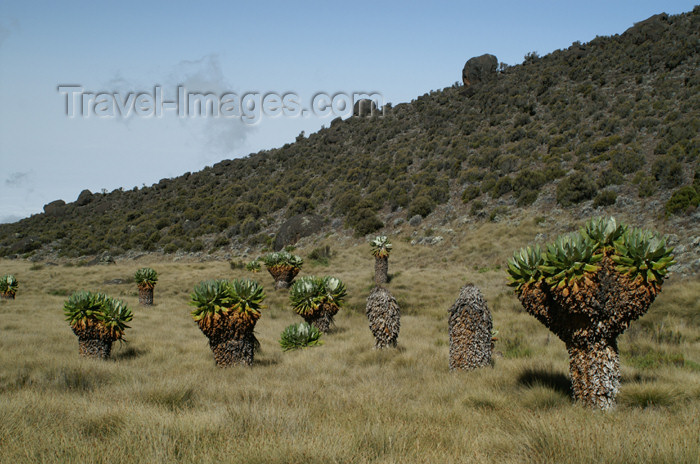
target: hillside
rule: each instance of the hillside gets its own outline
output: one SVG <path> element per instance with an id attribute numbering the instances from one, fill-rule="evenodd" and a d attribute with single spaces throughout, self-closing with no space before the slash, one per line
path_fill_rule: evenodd
<path id="1" fill-rule="evenodd" d="M 67 204 L 60 200 L 46 205 L 45 212 L 12 224 L 0 225 L 0 256 L 32 258 L 76 257 L 102 254 L 121 255 L 130 252 L 195 253 L 216 250 L 224 256 L 271 246 L 284 220 L 302 213 L 320 217 L 319 232 L 360 236 L 381 231 L 406 235 L 409 240 L 433 236 L 432 229 L 439 226 L 459 232 L 468 224 L 532 217 L 581 217 L 606 213 L 633 218 L 632 223 L 651 222 L 659 229 L 673 232 L 690 262 L 698 264 L 696 237 L 700 234 L 698 207 L 700 200 L 700 6 L 691 12 L 675 16 L 657 15 L 619 35 L 598 38 L 540 57 L 531 52 L 520 66 L 501 66 L 494 78 L 466 88 L 460 84 L 426 94 L 407 104 L 387 105 L 383 116 L 334 120 L 329 127 L 277 149 L 258 152 L 242 159 L 226 160 L 197 172 L 161 181 L 149 187 L 98 194 L 84 191 L 76 201 Z"/>

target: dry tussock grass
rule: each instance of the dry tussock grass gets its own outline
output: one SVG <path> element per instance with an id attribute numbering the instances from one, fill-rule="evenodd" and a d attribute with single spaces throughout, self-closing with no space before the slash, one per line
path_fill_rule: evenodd
<path id="1" fill-rule="evenodd" d="M 584 410 L 569 400 L 567 355 L 563 344 L 523 311 L 505 283 L 505 272 L 494 269 L 537 231 L 532 225 L 516 233 L 494 223 L 473 230 L 471 240 L 419 248 L 397 239 L 390 261 L 391 288 L 403 311 L 398 350 L 375 351 L 364 313 L 365 298 L 372 286 L 373 260 L 366 245 L 344 247 L 326 266 L 308 267 L 302 274 L 336 275 L 347 283 L 349 302 L 336 318 L 338 330 L 320 347 L 283 354 L 276 342 L 285 326 L 300 320 L 289 308 L 286 292 L 274 292 L 269 274 L 253 275 L 268 288 L 267 307 L 256 329 L 262 347 L 252 368 L 216 369 L 206 340 L 189 316 L 189 293 L 198 281 L 210 278 L 251 277 L 245 270 L 232 271 L 226 262 L 191 263 L 141 260 L 97 267 L 31 266 L 26 262 L 0 261 L 0 269 L 15 274 L 22 283 L 16 300 L 0 305 L 0 462 L 243 462 L 247 463 L 604 462 L 699 462 L 698 418 L 700 414 L 700 280 L 670 281 L 647 315 L 620 339 L 623 376 L 618 408 L 609 414 Z M 130 343 L 115 347 L 111 362 L 78 359 L 77 341 L 60 311 L 67 294 L 78 289 L 100 290 L 127 301 L 136 314 L 126 335 Z M 447 310 L 466 281 L 479 285 L 492 311 L 499 339 L 495 367 L 468 373 L 448 373 Z M 142 265 L 153 266 L 160 274 L 153 308 L 139 307 L 135 284 L 104 284 L 109 279 L 128 278 Z M 505 250 L 496 243 L 509 243 Z"/>

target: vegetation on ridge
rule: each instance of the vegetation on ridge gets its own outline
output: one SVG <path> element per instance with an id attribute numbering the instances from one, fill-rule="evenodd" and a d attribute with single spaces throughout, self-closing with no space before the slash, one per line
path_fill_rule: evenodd
<path id="1" fill-rule="evenodd" d="M 556 184 L 556 200 L 564 206 L 594 199 L 598 192 L 627 188 L 627 195 L 660 199 L 657 213 L 682 214 L 697 207 L 700 176 L 698 165 L 700 122 L 696 109 L 700 106 L 700 6 L 687 14 L 654 17 L 617 36 L 603 37 L 540 57 L 530 53 L 523 64 L 504 68 L 497 78 L 476 86 L 472 94 L 459 85 L 422 95 L 409 103 L 386 108 L 386 117 L 335 119 L 329 127 L 277 149 L 262 151 L 242 159 L 223 161 L 201 171 L 161 181 L 150 187 L 81 196 L 82 202 L 55 205 L 43 214 L 0 227 L 0 256 L 25 255 L 45 245 L 67 256 L 103 253 L 119 254 L 128 250 L 197 251 L 240 242 L 266 246 L 283 218 L 312 211 L 327 217 L 338 217 L 359 236 L 381 230 L 387 213 L 402 208 L 408 216 L 427 216 L 439 205 L 460 197 L 473 204 L 477 213 L 488 199 L 505 199 L 522 208 L 533 203 L 550 184 Z M 662 205 L 676 191 L 669 207 Z"/>

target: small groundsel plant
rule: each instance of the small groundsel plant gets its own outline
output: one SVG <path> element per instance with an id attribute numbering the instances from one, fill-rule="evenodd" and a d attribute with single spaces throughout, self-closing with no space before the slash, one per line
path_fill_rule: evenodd
<path id="1" fill-rule="evenodd" d="M 247 263 L 245 267 L 247 271 L 255 273 L 258 273 L 261 269 L 261 264 L 259 260 L 255 259 Z"/>
<path id="2" fill-rule="evenodd" d="M 19 287 L 19 283 L 14 275 L 4 275 L 0 280 L 0 295 L 4 299 L 14 299 Z"/>
<path id="3" fill-rule="evenodd" d="M 302 258 L 287 251 L 275 252 L 265 255 L 261 258 L 271 276 L 273 277 L 276 289 L 289 288 L 292 282 L 301 269 L 303 262 Z"/>
<path id="4" fill-rule="evenodd" d="M 543 250 L 538 247 L 528 247 L 518 251 L 508 263 L 509 285 L 513 287 L 524 308 L 552 331 L 566 344 L 570 359 L 570 371 L 574 398 L 588 406 L 603 409 L 613 408 L 619 387 L 620 371 L 617 338 L 631 323 L 645 313 L 660 291 L 669 267 L 674 264 L 672 249 L 666 246 L 666 240 L 650 231 L 626 226 L 611 217 L 593 219 L 577 232 L 561 236 Z"/>
<path id="5" fill-rule="evenodd" d="M 139 303 L 142 305 L 149 306 L 153 304 L 153 300 L 154 288 L 157 282 L 158 278 L 157 272 L 151 268 L 145 267 L 136 271 L 134 278 L 139 291 Z"/>
<path id="6" fill-rule="evenodd" d="M 337 278 L 329 276 L 322 277 L 306 276 L 301 278 L 291 286 L 289 295 L 291 304 L 295 312 L 303 317 L 305 321 L 325 333 L 329 331 L 334 324 L 333 318 L 343 304 L 347 293 L 345 285 Z"/>
<path id="7" fill-rule="evenodd" d="M 105 359 L 110 357 L 112 343 L 117 340 L 124 341 L 124 333 L 133 317 L 132 312 L 123 301 L 114 299 L 102 293 L 94 293 L 87 291 L 80 291 L 71 295 L 65 303 L 63 308 L 65 317 L 79 341 L 79 354 L 85 357 Z"/>
<path id="8" fill-rule="evenodd" d="M 300 322 L 300 323 L 290 325 L 282 331 L 279 343 L 283 351 L 289 351 L 309 347 L 321 345 L 323 343 L 321 339 L 322 333 L 315 327 L 305 322 Z"/>
<path id="9" fill-rule="evenodd" d="M 153 289 L 158 281 L 158 276 L 156 271 L 151 268 L 145 267 L 137 270 L 134 276 L 135 281 L 139 289 Z"/>

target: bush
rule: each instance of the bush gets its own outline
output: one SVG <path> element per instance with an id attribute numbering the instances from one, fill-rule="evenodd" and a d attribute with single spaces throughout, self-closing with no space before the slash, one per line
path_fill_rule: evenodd
<path id="1" fill-rule="evenodd" d="M 656 182 L 654 178 L 649 176 L 644 176 L 639 179 L 638 186 L 638 194 L 640 198 L 646 198 L 652 196 L 656 191 Z"/>
<path id="2" fill-rule="evenodd" d="M 244 236 L 248 236 L 254 234 L 260 230 L 260 225 L 257 220 L 251 217 L 247 217 L 240 227 L 240 233 Z"/>
<path id="3" fill-rule="evenodd" d="M 315 209 L 315 205 L 311 201 L 306 198 L 300 197 L 295 197 L 289 206 L 287 212 L 287 217 L 291 217 L 297 214 L 305 213 L 306 212 L 310 212 Z"/>
<path id="4" fill-rule="evenodd" d="M 491 191 L 492 197 L 497 198 L 512 191 L 513 189 L 512 180 L 508 177 L 501 177 L 495 184 Z"/>
<path id="5" fill-rule="evenodd" d="M 557 188 L 556 196 L 557 202 L 563 206 L 569 206 L 593 198 L 597 191 L 597 187 L 587 174 L 576 172 L 560 182 Z"/>
<path id="6" fill-rule="evenodd" d="M 515 193 L 519 195 L 525 192 L 532 191 L 536 192 L 540 190 L 540 188 L 546 184 L 547 180 L 547 176 L 541 171 L 534 171 L 527 169 L 520 171 L 513 181 L 512 186 Z"/>
<path id="7" fill-rule="evenodd" d="M 639 170 L 644 165 L 646 161 L 643 155 L 627 149 L 625 152 L 616 152 L 612 158 L 612 165 L 613 169 L 625 174 L 633 173 Z"/>
<path id="8" fill-rule="evenodd" d="M 683 184 L 683 167 L 681 163 L 669 156 L 665 156 L 658 159 L 653 163 L 651 172 L 655 179 L 660 182 L 661 185 L 666 188 L 673 188 Z"/>
<path id="9" fill-rule="evenodd" d="M 466 203 L 480 196 L 481 191 L 478 185 L 468 185 L 464 190 L 461 197 L 463 202 Z"/>
<path id="10" fill-rule="evenodd" d="M 698 193 L 697 189 L 689 185 L 688 186 L 684 186 L 675 191 L 665 205 L 665 210 L 667 215 L 680 214 L 696 208 L 700 205 L 700 193 Z"/>
<path id="11" fill-rule="evenodd" d="M 603 188 L 609 185 L 618 185 L 623 183 L 624 179 L 623 175 L 618 171 L 614 169 L 604 169 L 600 175 L 597 183 L 599 188 Z"/>
<path id="12" fill-rule="evenodd" d="M 605 190 L 607 191 L 600 192 L 595 198 L 593 202 L 593 207 L 602 207 L 609 206 L 615 204 L 617 197 L 617 193 L 610 190 Z"/>
<path id="13" fill-rule="evenodd" d="M 485 203 L 477 200 L 472 203 L 470 210 L 470 215 L 474 216 L 479 214 L 483 209 L 485 207 Z"/>
<path id="14" fill-rule="evenodd" d="M 384 227 L 384 225 L 375 212 L 368 200 L 362 200 L 361 202 L 351 209 L 347 217 L 347 223 L 349 227 L 353 228 L 356 236 L 362 236 L 376 231 Z"/>
<path id="15" fill-rule="evenodd" d="M 161 218 L 157 220 L 155 226 L 157 230 L 160 230 L 170 225 L 171 221 L 167 218 Z"/>
<path id="16" fill-rule="evenodd" d="M 332 256 L 332 252 L 330 247 L 331 246 L 327 245 L 323 247 L 314 248 L 309 255 L 308 258 L 313 261 L 319 264 L 324 265 L 328 265 L 329 261 Z"/>
<path id="17" fill-rule="evenodd" d="M 425 217 L 431 213 L 435 206 L 434 201 L 430 198 L 424 195 L 422 195 L 415 198 L 411 204 L 409 208 L 408 216 L 411 217 L 418 215 Z"/>
<path id="18" fill-rule="evenodd" d="M 195 240 L 189 247 L 189 251 L 192 252 L 196 252 L 200 251 L 204 249 L 204 245 L 202 241 L 200 240 Z"/>
<path id="19" fill-rule="evenodd" d="M 225 246 L 229 244 L 229 239 L 224 236 L 218 236 L 213 245 L 215 249 L 216 248 L 219 248 Z"/>
<path id="20" fill-rule="evenodd" d="M 538 192 L 531 190 L 527 190 L 521 192 L 518 197 L 517 202 L 517 206 L 522 207 L 528 206 L 535 202 L 538 196 Z"/>

